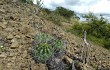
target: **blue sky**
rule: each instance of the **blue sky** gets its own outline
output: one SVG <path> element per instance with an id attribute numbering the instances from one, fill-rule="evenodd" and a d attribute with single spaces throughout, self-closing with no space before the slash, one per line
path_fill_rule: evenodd
<path id="1" fill-rule="evenodd" d="M 105 13 L 110 14 L 110 0 L 42 0 L 44 4 L 43 6 L 47 8 L 52 9 L 54 10 L 56 7 L 61 6 L 69 9 L 74 11 L 78 13 L 86 13 L 90 12 L 97 13 Z M 36 3 L 36 0 L 34 0 L 34 3 Z"/>

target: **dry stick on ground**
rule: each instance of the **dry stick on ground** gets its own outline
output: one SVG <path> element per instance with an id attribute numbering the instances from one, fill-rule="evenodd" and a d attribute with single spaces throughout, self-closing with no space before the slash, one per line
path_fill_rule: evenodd
<path id="1" fill-rule="evenodd" d="M 82 51 L 81 59 L 83 59 L 83 51 L 85 51 L 85 54 L 84 61 L 86 65 L 88 62 L 88 48 L 89 44 L 86 39 L 86 35 L 87 33 L 88 32 L 84 31 L 84 35 L 83 42 L 82 49 L 81 53 Z M 86 49 L 84 49 L 84 44 L 86 47 Z"/>

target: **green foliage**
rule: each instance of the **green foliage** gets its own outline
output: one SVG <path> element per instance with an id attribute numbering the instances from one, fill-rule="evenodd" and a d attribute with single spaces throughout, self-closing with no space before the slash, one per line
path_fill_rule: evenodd
<path id="1" fill-rule="evenodd" d="M 42 12 L 49 15 L 50 14 L 53 12 L 51 10 L 46 8 L 42 8 Z"/>
<path id="2" fill-rule="evenodd" d="M 108 40 L 104 43 L 104 47 L 108 49 L 110 49 L 110 40 Z"/>
<path id="3" fill-rule="evenodd" d="M 78 18 L 74 12 L 75 11 L 72 11 L 62 7 L 57 7 L 54 11 L 50 11 L 52 10 L 46 8 L 42 8 L 43 16 L 45 18 L 48 20 L 49 20 L 56 24 L 60 26 L 62 25 L 62 22 L 67 22 L 68 23 L 74 20 L 78 19 Z"/>
<path id="4" fill-rule="evenodd" d="M 82 16 L 85 17 L 87 19 L 87 23 L 85 23 L 75 24 L 74 27 L 73 25 L 69 31 L 79 36 L 82 36 L 83 35 L 83 31 L 86 30 L 88 35 L 87 36 L 88 39 L 96 43 L 97 44 L 99 44 L 107 48 L 109 48 L 110 42 L 109 43 L 110 40 L 108 40 L 110 37 L 110 24 L 107 24 L 107 20 L 104 18 L 102 17 L 104 16 L 100 16 L 100 18 L 95 16 L 93 13 L 89 13 L 89 14 Z"/>
<path id="5" fill-rule="evenodd" d="M 83 15 L 82 16 L 84 19 L 85 17 L 87 21 L 93 21 L 98 19 L 94 14 L 90 12 L 90 13 Z"/>
<path id="6" fill-rule="evenodd" d="M 28 1 L 24 0 L 19 0 L 22 2 L 26 3 Z"/>
<path id="7" fill-rule="evenodd" d="M 19 0 L 22 2 L 30 4 L 33 4 L 33 1 L 31 0 Z"/>
<path id="8" fill-rule="evenodd" d="M 59 50 L 63 48 L 64 44 L 61 40 L 54 38 L 47 34 L 43 33 L 40 33 L 36 35 L 34 41 L 33 46 L 32 50 L 33 48 L 32 53 L 32 55 L 34 59 L 38 62 L 46 62 L 55 52 L 55 50 Z"/>
<path id="9" fill-rule="evenodd" d="M 55 11 L 55 12 L 61 16 L 65 17 L 66 18 L 70 18 L 76 14 L 72 11 L 68 9 L 61 7 L 57 7 Z"/>

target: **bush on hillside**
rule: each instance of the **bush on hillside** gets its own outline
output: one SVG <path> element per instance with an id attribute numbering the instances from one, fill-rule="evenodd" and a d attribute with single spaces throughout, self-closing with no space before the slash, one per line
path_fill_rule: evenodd
<path id="1" fill-rule="evenodd" d="M 110 49 L 110 40 L 108 40 L 104 43 L 104 47 L 108 49 Z"/>
<path id="2" fill-rule="evenodd" d="M 22 2 L 30 4 L 33 4 L 33 1 L 31 0 L 19 0 Z"/>
<path id="3" fill-rule="evenodd" d="M 96 44 L 96 40 L 98 44 L 98 42 L 104 45 L 104 47 L 109 48 L 110 43 L 109 45 L 110 42 L 108 40 L 110 37 L 110 24 L 107 24 L 107 20 L 104 18 L 102 17 L 104 16 L 100 16 L 100 18 L 95 16 L 93 13 L 88 13 L 90 14 L 86 14 L 86 15 L 82 17 L 85 17 L 87 19 L 87 23 L 85 23 L 75 24 L 74 27 L 73 25 L 69 31 L 80 36 L 84 35 L 83 34 L 83 30 L 84 32 L 86 30 L 88 35 L 86 36 L 89 37 L 88 39 L 95 42 Z M 100 39 L 100 42 L 99 41 Z"/>
<path id="4" fill-rule="evenodd" d="M 49 15 L 50 14 L 53 12 L 51 10 L 46 8 L 42 8 L 42 12 L 43 12 Z"/>
<path id="5" fill-rule="evenodd" d="M 57 7 L 55 11 L 55 12 L 61 16 L 65 17 L 66 18 L 70 18 L 75 15 L 74 11 L 72 11 L 68 9 L 61 7 Z"/>

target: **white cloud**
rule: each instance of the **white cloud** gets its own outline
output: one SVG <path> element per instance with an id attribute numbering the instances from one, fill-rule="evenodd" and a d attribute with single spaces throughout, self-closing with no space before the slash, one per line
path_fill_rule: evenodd
<path id="1" fill-rule="evenodd" d="M 98 13 L 110 13 L 110 1 L 106 0 L 102 0 L 96 4 L 92 6 L 90 6 L 90 10 L 93 12 Z"/>
<path id="2" fill-rule="evenodd" d="M 96 13 L 109 13 L 110 15 L 110 1 L 108 0 L 43 0 L 44 6 L 45 7 L 50 9 L 54 9 L 58 6 L 62 6 L 66 8 L 70 9 L 77 12 L 82 13 L 91 12 L 89 11 Z"/>

